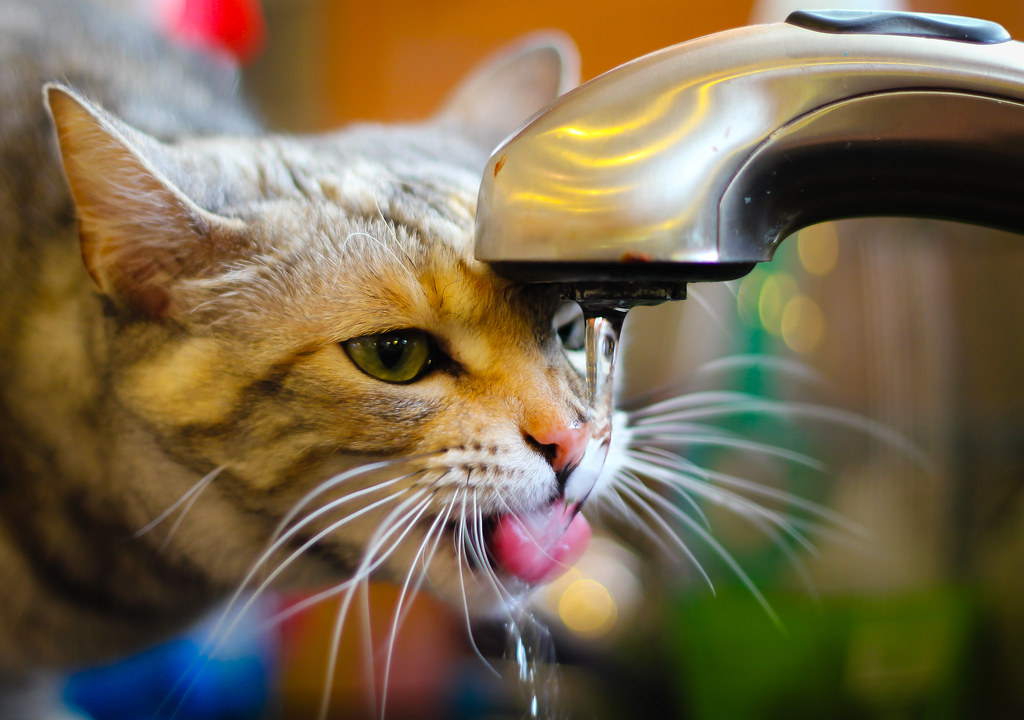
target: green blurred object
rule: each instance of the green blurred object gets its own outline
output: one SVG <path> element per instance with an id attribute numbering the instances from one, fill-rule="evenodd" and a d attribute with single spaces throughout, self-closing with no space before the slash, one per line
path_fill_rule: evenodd
<path id="1" fill-rule="evenodd" d="M 685 716 L 696 720 L 834 718 L 936 719 L 965 717 L 971 642 L 977 633 L 978 613 L 975 600 L 965 592 L 948 588 L 894 597 L 836 597 L 819 600 L 793 595 L 768 595 L 768 599 L 782 623 L 776 627 L 758 603 L 738 589 L 713 596 L 696 592 L 681 599 L 675 609 L 673 628 L 680 681 L 677 686 Z"/>

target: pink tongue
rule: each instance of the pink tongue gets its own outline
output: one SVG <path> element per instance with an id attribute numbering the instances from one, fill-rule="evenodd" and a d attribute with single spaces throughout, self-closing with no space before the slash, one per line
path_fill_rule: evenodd
<path id="1" fill-rule="evenodd" d="M 549 509 L 525 515 L 506 514 L 499 517 L 490 540 L 490 549 L 495 560 L 500 569 L 529 583 L 538 583 L 552 579 L 568 569 L 581 555 L 589 543 L 591 532 L 590 526 L 582 514 L 577 513 L 571 517 L 563 502 L 557 501 Z"/>

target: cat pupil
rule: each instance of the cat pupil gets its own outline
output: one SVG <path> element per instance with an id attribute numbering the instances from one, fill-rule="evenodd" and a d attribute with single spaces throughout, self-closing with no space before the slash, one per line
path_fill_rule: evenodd
<path id="1" fill-rule="evenodd" d="M 387 335 L 378 340 L 377 347 L 378 355 L 383 366 L 388 369 L 393 369 L 398 366 L 406 353 L 408 342 L 408 338 L 397 335 Z"/>

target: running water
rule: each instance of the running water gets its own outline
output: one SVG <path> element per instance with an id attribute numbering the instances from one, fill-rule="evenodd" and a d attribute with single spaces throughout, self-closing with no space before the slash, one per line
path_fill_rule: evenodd
<path id="1" fill-rule="evenodd" d="M 582 304 L 586 325 L 585 343 L 586 361 L 586 375 L 591 433 L 583 459 L 567 481 L 565 491 L 565 501 L 570 519 L 580 509 L 594 487 L 603 468 L 611 438 L 614 394 L 614 373 L 621 329 L 626 313 L 626 308 Z"/>
<path id="2" fill-rule="evenodd" d="M 586 322 L 585 348 L 586 356 L 586 376 L 591 434 L 583 459 L 566 482 L 563 532 L 567 530 L 597 482 L 607 456 L 611 437 L 614 394 L 614 373 L 621 329 L 627 309 L 582 304 Z M 554 645 L 548 630 L 529 608 L 529 589 L 511 595 L 506 603 L 508 612 L 506 658 L 516 669 L 516 676 L 527 707 L 526 717 L 550 720 L 566 716 L 559 709 L 554 671 L 555 667 Z"/>
<path id="3" fill-rule="evenodd" d="M 506 659 L 515 669 L 517 682 L 526 705 L 525 717 L 532 719 L 554 720 L 566 717 L 559 709 L 557 686 L 554 675 L 555 667 L 555 657 L 553 641 L 545 624 L 537 619 L 528 605 L 528 591 L 514 594 L 507 602 L 508 619 L 506 623 Z"/>

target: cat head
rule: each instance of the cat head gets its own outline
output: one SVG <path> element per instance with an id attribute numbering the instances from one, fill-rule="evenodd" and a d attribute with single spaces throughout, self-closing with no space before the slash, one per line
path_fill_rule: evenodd
<path id="1" fill-rule="evenodd" d="M 549 289 L 511 285 L 472 257 L 474 203 L 485 158 L 496 143 L 576 81 L 574 54 L 558 37 L 534 38 L 485 64 L 458 88 L 438 115 L 426 123 L 391 127 L 362 125 L 315 137 L 199 137 L 160 142 L 100 109 L 69 88 L 49 86 L 45 93 L 57 130 L 60 154 L 77 211 L 83 264 L 104 306 L 112 475 L 125 484 L 141 526 L 191 490 L 203 490 L 171 542 L 169 550 L 190 554 L 231 586 L 273 538 L 278 541 L 272 567 L 339 581 L 376 572 L 402 579 L 427 566 L 429 583 L 451 598 L 490 593 L 494 582 L 487 535 L 505 518 L 554 512 L 566 474 L 579 460 L 589 435 L 582 381 L 567 359 L 559 330 L 578 329 L 579 318 L 555 321 L 560 299 Z"/>

